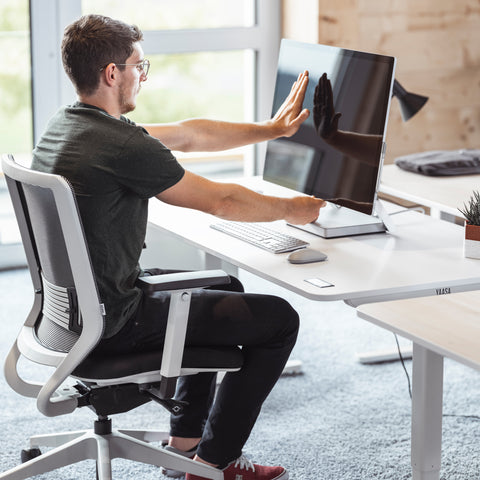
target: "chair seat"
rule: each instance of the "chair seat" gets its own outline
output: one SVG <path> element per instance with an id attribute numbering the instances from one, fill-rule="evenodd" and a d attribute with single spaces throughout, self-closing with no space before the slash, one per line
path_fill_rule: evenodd
<path id="1" fill-rule="evenodd" d="M 103 380 L 128 377 L 146 372 L 159 371 L 163 352 L 159 351 L 145 352 L 125 353 L 113 355 L 90 355 L 75 369 L 72 375 L 78 378 L 87 378 L 92 381 L 96 379 Z M 183 353 L 182 368 L 222 370 L 239 369 L 243 364 L 243 356 L 240 347 L 186 347 Z"/>

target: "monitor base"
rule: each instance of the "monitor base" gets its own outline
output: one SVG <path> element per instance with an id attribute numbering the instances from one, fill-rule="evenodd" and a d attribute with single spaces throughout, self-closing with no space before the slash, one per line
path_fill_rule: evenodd
<path id="1" fill-rule="evenodd" d="M 288 224 L 294 227 L 325 238 L 332 238 L 365 234 L 386 232 L 387 228 L 383 220 L 374 216 L 369 215 L 344 207 L 340 207 L 329 202 L 327 206 L 321 209 L 319 219 L 306 225 L 296 225 Z"/>

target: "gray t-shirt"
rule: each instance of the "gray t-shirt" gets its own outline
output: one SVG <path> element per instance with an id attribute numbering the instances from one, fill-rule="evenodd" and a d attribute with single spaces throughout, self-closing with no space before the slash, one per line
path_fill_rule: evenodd
<path id="1" fill-rule="evenodd" d="M 134 312 L 142 294 L 134 285 L 140 271 L 138 263 L 145 238 L 148 208 L 148 199 L 176 184 L 184 175 L 184 170 L 169 150 L 159 141 L 148 134 L 146 130 L 124 117 L 116 119 L 97 107 L 78 103 L 62 108 L 55 114 L 34 150 L 32 168 L 40 171 L 62 175 L 71 183 L 75 192 L 83 224 L 101 299 L 106 309 L 106 325 L 103 337 L 107 338 L 117 333 Z"/>

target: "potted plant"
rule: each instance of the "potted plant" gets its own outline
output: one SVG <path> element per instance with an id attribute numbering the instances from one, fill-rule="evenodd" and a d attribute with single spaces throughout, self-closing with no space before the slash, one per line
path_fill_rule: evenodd
<path id="1" fill-rule="evenodd" d="M 480 194 L 478 191 L 474 191 L 468 202 L 464 204 L 464 208 L 458 209 L 463 215 L 465 219 L 465 231 L 464 252 L 466 257 L 473 258 L 480 258 Z"/>

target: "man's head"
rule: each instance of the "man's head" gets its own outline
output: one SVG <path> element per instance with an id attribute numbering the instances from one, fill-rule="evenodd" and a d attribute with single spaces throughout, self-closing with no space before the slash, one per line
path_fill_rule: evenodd
<path id="1" fill-rule="evenodd" d="M 143 33 L 135 26 L 100 15 L 86 15 L 65 28 L 62 44 L 62 59 L 65 70 L 75 87 L 78 94 L 85 95 L 92 95 L 98 87 L 102 70 L 110 64 L 118 64 L 121 71 L 126 67 L 121 65 L 127 63 L 127 59 L 133 54 L 137 43 L 143 39 Z"/>

